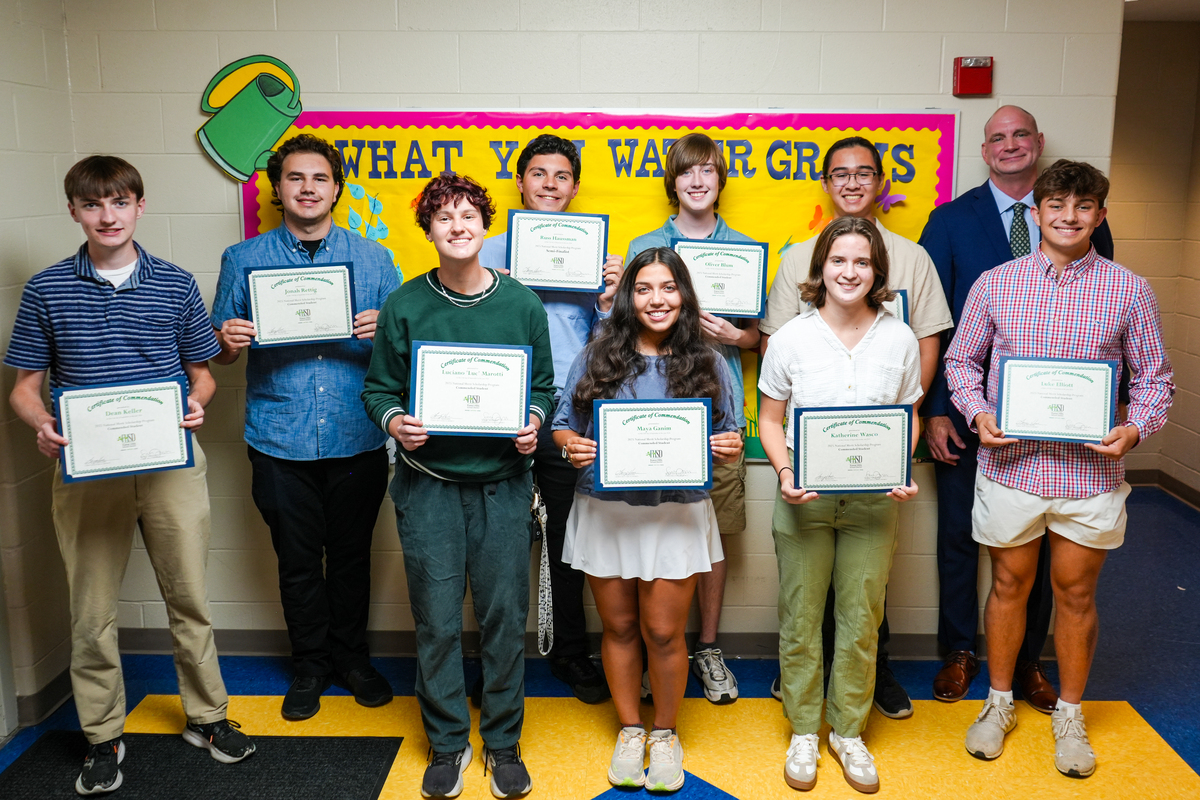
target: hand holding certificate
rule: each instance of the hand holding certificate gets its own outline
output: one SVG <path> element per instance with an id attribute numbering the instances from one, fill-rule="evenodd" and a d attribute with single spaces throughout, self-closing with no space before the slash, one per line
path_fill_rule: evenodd
<path id="1" fill-rule="evenodd" d="M 592 404 L 597 450 L 595 490 L 602 491 L 653 489 L 711 489 L 712 453 L 710 446 L 712 403 L 710 399 L 688 400 L 597 400 Z"/>
<path id="2" fill-rule="evenodd" d="M 911 446 L 912 406 L 907 405 L 829 408 L 796 408 L 792 422 L 795 486 L 808 492 L 865 493 L 871 492 L 888 493 L 899 499 L 907 499 L 896 494 L 895 489 L 911 485 Z"/>
<path id="3" fill-rule="evenodd" d="M 429 434 L 451 434 L 473 436 L 516 436 L 528 425 L 532 350 L 530 346 L 472 344 L 414 341 L 411 374 L 411 412 Z"/>
<path id="4" fill-rule="evenodd" d="M 252 343 L 253 347 L 289 345 L 309 342 L 348 339 L 354 335 L 355 299 L 352 263 L 322 264 L 307 267 L 287 266 L 246 268 L 248 309 L 257 333 Z"/>
<path id="5" fill-rule="evenodd" d="M 593 292 L 602 291 L 604 284 L 604 272 L 607 250 L 607 215 L 510 210 L 508 226 L 508 267 L 511 277 L 532 288 Z"/>
<path id="6" fill-rule="evenodd" d="M 671 246 L 683 259 L 688 267 L 701 309 L 715 315 L 738 317 L 760 318 L 765 315 L 767 262 L 767 244 L 758 243 L 681 239 L 674 239 Z"/>
<path id="7" fill-rule="evenodd" d="M 993 362 L 999 374 L 999 389 L 996 413 L 997 424 L 1006 438 L 1099 443 L 1106 437 L 1115 423 L 1116 383 L 1120 368 L 1119 362 L 1058 359 L 1031 359 L 1003 356 Z"/>

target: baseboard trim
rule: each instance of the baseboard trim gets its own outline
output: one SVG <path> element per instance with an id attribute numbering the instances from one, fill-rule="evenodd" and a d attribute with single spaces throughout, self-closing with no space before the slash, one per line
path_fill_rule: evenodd
<path id="1" fill-rule="evenodd" d="M 1193 487 L 1159 469 L 1148 469 L 1146 470 L 1130 470 L 1126 472 L 1126 481 L 1132 485 L 1154 485 L 1173 495 L 1182 501 L 1200 510 L 1200 490 Z"/>
<path id="2" fill-rule="evenodd" d="M 25 727 L 38 724 L 44 720 L 72 696 L 69 669 L 65 669 L 42 688 L 31 695 L 17 696 L 18 727 Z"/>

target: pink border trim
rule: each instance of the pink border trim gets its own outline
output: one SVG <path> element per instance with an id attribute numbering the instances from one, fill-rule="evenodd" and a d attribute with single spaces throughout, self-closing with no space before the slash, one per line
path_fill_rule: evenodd
<path id="1" fill-rule="evenodd" d="M 759 129 L 768 128 L 808 128 L 825 129 L 870 127 L 879 130 L 905 129 L 936 130 L 942 134 L 941 141 L 957 146 L 954 112 L 904 113 L 763 111 L 706 114 L 701 110 L 689 109 L 678 114 L 650 111 L 643 113 L 633 110 L 617 113 L 601 111 L 481 111 L 459 110 L 433 111 L 421 110 L 369 111 L 304 111 L 294 123 L 294 128 L 348 127 L 373 128 L 431 128 L 444 127 L 560 129 L 567 128 L 637 127 L 646 129 L 684 127 L 701 122 L 714 127 Z M 242 184 L 244 238 L 257 235 L 259 205 L 253 179 Z M 939 163 L 936 205 L 952 200 L 954 161 L 952 157 Z"/>

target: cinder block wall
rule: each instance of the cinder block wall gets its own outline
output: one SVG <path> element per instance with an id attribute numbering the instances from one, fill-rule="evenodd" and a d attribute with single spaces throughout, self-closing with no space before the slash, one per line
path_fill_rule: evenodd
<path id="1" fill-rule="evenodd" d="M 987 116 L 1009 101 L 1031 109 L 1048 135 L 1047 157 L 1081 157 L 1108 171 L 1124 4 L 1119 0 L 854 0 L 839 2 L 808 0 L 352 0 L 336 3 L 314 0 L 123 0 L 119 2 L 0 0 L 0 162 L 10 191 L 0 203 L 0 343 L 6 341 L 22 284 L 30 274 L 63 256 L 80 240 L 63 209 L 58 186 L 75 153 L 112 152 L 133 160 L 146 177 L 148 204 L 137 238 L 150 249 L 194 272 L 210 302 L 223 248 L 239 239 L 235 186 L 201 156 L 193 134 L 202 122 L 198 96 L 220 66 L 242 56 L 270 52 L 297 69 L 306 108 L 429 107 L 619 107 L 956 108 L 962 111 L 959 190 L 979 184 L 987 176 L 977 148 Z M 5 526 L 0 532 L 19 695 L 33 696 L 61 675 L 66 663 L 65 593 L 48 516 L 48 472 L 28 430 L 0 403 L 0 485 Z M 209 455 L 214 527 L 210 588 L 216 624 L 223 629 L 280 630 L 274 554 L 249 494 L 249 472 L 241 436 L 244 377 L 236 366 L 215 370 L 220 387 L 200 437 Z M 773 485 L 769 467 L 751 466 L 748 531 L 729 549 L 730 575 L 723 631 L 756 633 L 774 631 L 776 573 L 769 530 Z M 893 632 L 930 635 L 936 630 L 935 509 L 932 469 L 917 470 L 923 494 L 905 508 L 889 603 Z M 377 630 L 411 629 L 401 557 L 386 504 L 376 531 L 372 625 Z M 123 590 L 120 623 L 124 628 L 165 628 L 165 615 L 144 553 L 135 550 Z M 962 101 L 950 95 L 952 59 L 965 54 L 996 57 L 995 93 Z"/>

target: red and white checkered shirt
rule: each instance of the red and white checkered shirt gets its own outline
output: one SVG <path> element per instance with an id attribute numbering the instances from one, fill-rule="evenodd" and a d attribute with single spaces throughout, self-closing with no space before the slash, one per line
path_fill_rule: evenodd
<path id="1" fill-rule="evenodd" d="M 985 272 L 971 288 L 955 336 L 945 356 L 946 374 L 954 404 L 972 425 L 977 413 L 995 413 L 999 382 L 988 376 L 985 396 L 983 363 L 990 357 L 1059 358 L 1125 361 L 1132 374 L 1127 424 L 1137 425 L 1142 442 L 1165 424 L 1174 389 L 1171 367 L 1164 348 L 1157 301 L 1146 280 L 1102 257 L 1092 248 L 1085 257 L 1066 266 L 1060 277 L 1041 249 Z M 1005 485 L 1044 497 L 1082 498 L 1114 490 L 1124 479 L 1124 463 L 1103 457 L 1080 443 L 1024 440 L 1007 446 L 979 448 L 979 468 L 986 476 Z"/>

